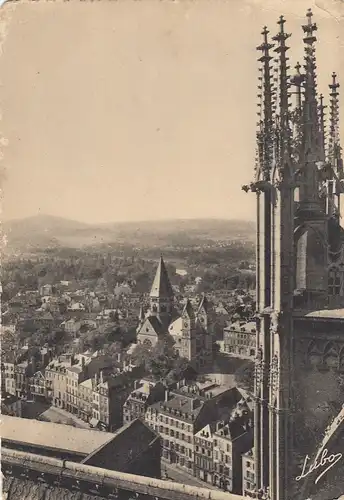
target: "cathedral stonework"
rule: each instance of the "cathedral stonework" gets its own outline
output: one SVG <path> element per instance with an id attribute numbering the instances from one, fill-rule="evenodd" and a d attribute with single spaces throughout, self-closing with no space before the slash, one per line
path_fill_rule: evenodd
<path id="1" fill-rule="evenodd" d="M 298 483 L 296 479 L 301 471 L 303 458 L 307 455 L 314 457 L 322 442 L 322 437 L 343 407 L 344 399 L 344 232 L 340 224 L 340 202 L 344 187 L 344 176 L 339 135 L 339 86 L 335 72 L 329 76 L 329 117 L 325 120 L 324 96 L 317 94 L 316 37 L 317 26 L 309 9 L 303 26 L 304 62 L 302 67 L 298 62 L 294 76 L 289 73 L 287 40 L 292 36 L 285 31 L 285 20 L 282 15 L 278 22 L 278 33 L 271 37 L 266 27 L 262 31 L 263 41 L 257 48 L 259 52 L 259 100 L 255 181 L 242 189 L 255 193 L 257 200 L 257 333 L 255 369 L 255 454 L 256 496 L 273 500 L 306 499 L 309 482 Z"/>

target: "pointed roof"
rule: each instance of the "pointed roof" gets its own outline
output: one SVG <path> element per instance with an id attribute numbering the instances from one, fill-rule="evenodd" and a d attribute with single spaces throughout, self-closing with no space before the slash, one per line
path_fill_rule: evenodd
<path id="1" fill-rule="evenodd" d="M 206 313 L 209 311 L 208 310 L 208 301 L 205 295 L 203 294 L 202 293 L 202 297 L 199 304 L 198 308 L 198 312 L 200 312 L 203 308 Z"/>
<path id="2" fill-rule="evenodd" d="M 194 315 L 194 310 L 191 303 L 189 299 L 188 298 L 183 311 L 183 316 L 186 315 L 190 318 L 194 318 L 195 314 Z"/>
<path id="3" fill-rule="evenodd" d="M 150 297 L 163 298 L 170 298 L 174 295 L 165 264 L 163 258 L 161 256 L 153 283 L 151 288 Z"/>

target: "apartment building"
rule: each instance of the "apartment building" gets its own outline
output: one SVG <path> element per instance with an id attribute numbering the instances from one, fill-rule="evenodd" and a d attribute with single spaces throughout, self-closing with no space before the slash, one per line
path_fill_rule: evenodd
<path id="1" fill-rule="evenodd" d="M 147 408 L 145 418 L 147 423 L 161 435 L 163 448 L 162 455 L 164 459 L 181 467 L 187 472 L 195 474 L 194 436 L 207 425 L 217 420 L 224 409 L 232 410 L 241 398 L 240 392 L 235 387 L 229 389 L 210 383 L 189 386 L 185 385 L 173 391 L 166 391 L 164 400 L 156 403 Z"/>
<path id="2" fill-rule="evenodd" d="M 239 494 L 242 494 L 242 454 L 251 449 L 253 445 L 253 429 L 248 425 L 243 425 L 239 418 L 223 422 L 218 422 L 213 437 L 213 484 L 227 491 Z"/>
<path id="3" fill-rule="evenodd" d="M 224 344 L 224 352 L 243 358 L 252 359 L 255 357 L 256 336 L 256 325 L 255 321 L 246 322 L 238 321 L 225 328 L 223 336 Z"/>
<path id="4" fill-rule="evenodd" d="M 213 463 L 213 434 L 216 429 L 216 423 L 207 424 L 207 425 L 197 433 L 195 434 L 194 439 L 194 456 L 195 476 L 207 483 L 213 484 L 213 474 L 214 470 Z"/>
<path id="5" fill-rule="evenodd" d="M 123 425 L 123 419 L 122 408 L 129 395 L 132 388 L 132 381 L 129 373 L 122 373 L 107 375 L 100 371 L 99 379 L 95 374 L 92 396 L 92 418 L 89 423 L 93 427 L 98 427 L 103 430 L 110 431 L 114 431 Z"/>
<path id="6" fill-rule="evenodd" d="M 125 424 L 138 418 L 144 420 L 147 408 L 154 403 L 164 399 L 165 393 L 165 388 L 163 384 L 149 379 L 142 379 L 135 382 L 134 389 L 127 398 L 123 406 L 123 423 Z"/>
<path id="7" fill-rule="evenodd" d="M 253 448 L 247 452 L 243 454 L 242 459 L 242 494 L 245 496 L 255 496 L 255 488 L 256 484 L 255 477 L 254 451 L 254 448 Z"/>

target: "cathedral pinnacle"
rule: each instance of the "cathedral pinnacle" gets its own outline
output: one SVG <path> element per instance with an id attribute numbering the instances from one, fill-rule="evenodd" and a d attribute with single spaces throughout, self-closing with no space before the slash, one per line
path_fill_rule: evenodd
<path id="1" fill-rule="evenodd" d="M 339 94 L 338 90 L 340 85 L 337 81 L 337 77 L 336 73 L 332 73 L 332 82 L 329 86 L 330 90 L 330 111 L 329 116 L 330 124 L 329 137 L 328 160 L 337 171 L 336 172 L 337 175 L 342 173 L 341 156 L 341 151 L 339 135 Z"/>
<path id="2" fill-rule="evenodd" d="M 262 179 L 266 180 L 270 180 L 272 167 L 273 155 L 273 104 L 272 100 L 273 94 L 271 70 L 270 62 L 272 58 L 270 54 L 270 50 L 274 46 L 268 42 L 268 32 L 267 27 L 264 27 L 262 32 L 263 38 L 263 43 L 257 47 L 257 50 L 261 51 L 262 55 L 258 60 L 262 63 L 260 70 L 261 74 L 259 88 L 261 91 L 258 97 L 261 97 L 260 109 L 260 116 L 259 129 L 257 134 L 258 150 L 258 163 L 257 168 Z"/>
<path id="3" fill-rule="evenodd" d="M 277 105 L 279 122 L 278 125 L 278 148 L 276 160 L 280 167 L 287 162 L 290 156 L 290 140 L 291 134 L 289 120 L 289 79 L 287 74 L 289 67 L 287 64 L 289 58 L 287 58 L 286 53 L 289 49 L 286 45 L 286 41 L 291 35 L 285 32 L 284 28 L 285 20 L 283 16 L 280 16 L 278 23 L 280 30 L 278 34 L 272 38 L 274 41 L 278 42 L 275 52 L 279 54 L 277 70 L 279 74 L 279 92 L 277 97 L 278 101 Z"/>

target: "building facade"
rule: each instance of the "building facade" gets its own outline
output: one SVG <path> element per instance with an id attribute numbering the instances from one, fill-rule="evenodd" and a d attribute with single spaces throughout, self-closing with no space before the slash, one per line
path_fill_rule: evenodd
<path id="1" fill-rule="evenodd" d="M 255 192 L 257 199 L 257 322 L 255 384 L 255 467 L 256 493 L 275 500 L 309 497 L 295 479 L 301 473 L 302 459 L 320 439 L 315 429 L 325 427 L 338 410 L 331 402 L 341 405 L 343 396 L 339 390 L 337 372 L 341 369 L 344 350 L 343 231 L 340 225 L 340 199 L 343 188 L 343 166 L 339 141 L 338 118 L 338 85 L 335 74 L 330 85 L 329 133 L 325 145 L 325 126 L 323 97 L 318 95 L 317 86 L 315 41 L 317 26 L 313 21 L 312 12 L 308 10 L 306 23 L 302 26 L 304 49 L 304 71 L 298 63 L 294 77 L 289 74 L 287 40 L 290 36 L 285 30 L 285 22 L 283 15 L 278 22 L 279 29 L 276 36 L 269 38 L 269 31 L 264 27 L 262 44 L 258 48 L 260 54 L 259 107 L 259 124 L 257 132 L 257 158 L 254 183 L 243 188 Z M 274 82 L 273 65 L 279 78 Z"/>
<path id="2" fill-rule="evenodd" d="M 255 358 L 256 339 L 256 324 L 255 320 L 250 322 L 236 322 L 223 329 L 224 352 L 236 356 L 244 358 L 253 359 Z"/>

